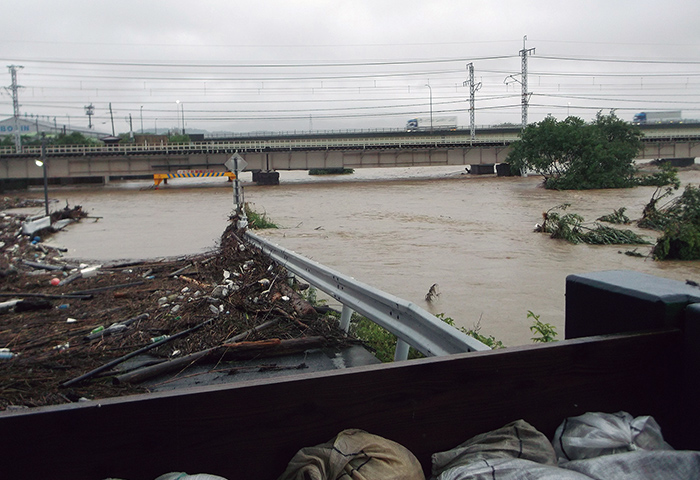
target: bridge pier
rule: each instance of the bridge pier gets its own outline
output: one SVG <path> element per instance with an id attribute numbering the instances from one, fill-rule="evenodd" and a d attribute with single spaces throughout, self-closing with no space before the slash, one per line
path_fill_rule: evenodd
<path id="1" fill-rule="evenodd" d="M 257 185 L 279 185 L 279 171 L 268 171 L 254 170 L 252 173 L 252 177 L 253 181 L 257 183 Z"/>

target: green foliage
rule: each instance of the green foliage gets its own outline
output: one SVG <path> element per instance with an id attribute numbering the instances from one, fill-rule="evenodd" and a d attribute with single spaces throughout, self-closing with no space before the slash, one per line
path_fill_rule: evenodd
<path id="1" fill-rule="evenodd" d="M 86 136 L 78 132 L 73 132 L 69 134 L 60 134 L 56 137 L 50 140 L 48 143 L 56 145 L 98 145 L 102 143 L 97 140 Z"/>
<path id="2" fill-rule="evenodd" d="M 333 175 L 346 174 L 350 174 L 354 173 L 354 169 L 346 168 L 320 168 L 310 169 L 308 173 L 310 175 Z"/>
<path id="3" fill-rule="evenodd" d="M 301 297 L 313 306 L 325 305 L 326 300 L 322 299 L 319 300 L 317 296 L 317 290 L 313 287 L 308 287 L 304 292 L 299 292 Z"/>
<path id="4" fill-rule="evenodd" d="M 169 136 L 168 141 L 170 143 L 189 143 L 191 142 L 190 135 L 174 134 Z"/>
<path id="5" fill-rule="evenodd" d="M 350 326 L 350 333 L 357 338 L 374 351 L 375 356 L 382 362 L 393 362 L 397 337 L 387 330 L 366 318 L 357 314 L 353 314 Z M 412 348 L 409 349 L 408 359 L 422 358 L 424 355 Z"/>
<path id="6" fill-rule="evenodd" d="M 612 113 L 606 116 L 599 113 L 593 123 L 587 124 L 580 118 L 570 117 L 560 122 L 550 116 L 538 123 L 529 125 L 522 131 L 520 140 L 514 143 L 506 161 L 518 171 L 532 170 L 544 176 L 546 188 L 561 189 L 582 189 L 631 187 L 637 184 L 633 160 L 641 147 L 641 132 L 638 128 L 619 119 Z"/>
<path id="7" fill-rule="evenodd" d="M 660 207 L 658 205 L 661 199 L 671 196 L 674 191 L 669 187 L 663 189 L 657 188 L 650 201 L 645 207 L 643 213 L 643 217 L 639 223 L 640 227 L 663 231 L 672 226 L 679 223 L 691 223 L 696 225 L 700 225 L 700 189 L 691 185 L 687 185 L 683 193 L 679 196 L 671 200 L 666 204 Z"/>
<path id="8" fill-rule="evenodd" d="M 641 186 L 652 186 L 663 187 L 668 185 L 672 188 L 677 190 L 680 186 L 680 180 L 678 177 L 678 172 L 676 168 L 672 166 L 669 162 L 659 164 L 660 171 L 654 174 L 642 176 L 637 178 L 637 184 Z"/>
<path id="9" fill-rule="evenodd" d="M 638 227 L 662 231 L 666 226 L 674 221 L 674 213 L 668 213 L 664 211 L 668 205 L 659 208 L 658 205 L 661 200 L 673 194 L 673 188 L 669 187 L 663 188 L 657 187 L 650 200 L 644 208 L 642 213 L 642 217 L 638 222 Z"/>
<path id="10" fill-rule="evenodd" d="M 630 220 L 625 214 L 626 208 L 622 206 L 619 210 L 614 210 L 612 214 L 602 216 L 597 219 L 599 221 L 616 224 L 629 224 Z"/>
<path id="11" fill-rule="evenodd" d="M 389 362 L 393 361 L 396 342 L 396 337 L 388 331 L 371 321 L 363 317 L 352 320 L 350 328 L 350 333 L 357 338 L 361 340 L 373 350 L 376 357 L 383 362 Z"/>
<path id="12" fill-rule="evenodd" d="M 481 334 L 481 328 L 480 321 L 473 327 L 470 329 L 463 327 L 456 327 L 454 320 L 450 317 L 446 317 L 444 313 L 437 313 L 435 316 L 447 324 L 456 328 L 465 334 L 483 343 L 493 349 L 498 349 L 505 348 L 505 345 L 499 340 L 492 336 L 488 336 Z"/>
<path id="13" fill-rule="evenodd" d="M 700 260 L 700 188 L 688 184 L 683 193 L 660 208 L 655 207 L 660 199 L 668 196 L 672 193 L 669 187 L 662 195 L 658 188 L 651 200 L 644 210 L 644 217 L 640 222 L 640 226 L 664 231 L 663 235 L 658 239 L 652 253 L 655 259 L 664 260 L 668 259 L 691 260 Z"/>
<path id="14" fill-rule="evenodd" d="M 268 219 L 265 213 L 260 214 L 252 209 L 249 203 L 245 202 L 243 206 L 248 222 L 249 228 L 256 229 L 275 229 L 279 228 L 276 224 Z"/>
<path id="15" fill-rule="evenodd" d="M 532 337 L 531 340 L 536 343 L 540 343 L 555 342 L 557 334 L 556 329 L 553 325 L 546 323 L 540 322 L 540 315 L 535 315 L 532 311 L 528 311 L 527 318 L 532 318 L 534 323 L 529 327 L 532 333 L 539 336 Z"/>
<path id="16" fill-rule="evenodd" d="M 583 243 L 601 245 L 620 245 L 625 244 L 636 245 L 649 244 L 649 242 L 641 236 L 630 230 L 622 230 L 596 223 L 591 227 L 584 225 L 584 220 L 582 216 L 572 213 L 561 215 L 553 210 L 565 210 L 571 204 L 564 204 L 554 207 L 543 214 L 543 224 L 537 230 L 550 234 L 551 238 L 562 239 L 575 244 Z"/>
<path id="17" fill-rule="evenodd" d="M 693 224 L 676 223 L 666 229 L 662 237 L 659 238 L 654 248 L 652 253 L 655 259 L 664 260 L 670 259 L 685 260 L 700 260 L 700 226 Z"/>

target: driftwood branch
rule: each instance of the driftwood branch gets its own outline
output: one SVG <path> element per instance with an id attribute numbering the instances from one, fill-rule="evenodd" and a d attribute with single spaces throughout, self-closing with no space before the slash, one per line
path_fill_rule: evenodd
<path id="1" fill-rule="evenodd" d="M 96 293 L 109 290 L 128 287 L 132 286 L 136 286 L 145 284 L 146 282 L 142 280 L 124 284 L 106 286 L 87 290 L 72 292 L 69 293 L 72 295 L 84 295 Z"/>
<path id="2" fill-rule="evenodd" d="M 313 306 L 307 301 L 302 298 L 299 294 L 286 284 L 280 284 L 279 289 L 280 293 L 289 297 L 294 310 L 298 315 L 303 317 L 315 314 L 315 310 Z"/>
<path id="3" fill-rule="evenodd" d="M 169 277 L 173 277 L 185 272 L 186 271 L 192 267 L 195 266 L 191 263 L 173 272 L 168 275 Z"/>
<path id="4" fill-rule="evenodd" d="M 46 270 L 53 271 L 58 271 L 69 270 L 77 267 L 68 265 L 53 265 L 26 260 L 22 260 L 23 264 L 33 268 Z"/>
<path id="5" fill-rule="evenodd" d="M 213 319 L 210 319 L 191 328 L 154 343 L 147 345 L 144 347 L 105 364 L 79 377 L 67 381 L 59 385 L 61 388 L 65 388 L 74 385 L 92 377 L 97 374 L 149 350 L 160 346 L 177 338 L 179 338 L 195 331 L 213 321 Z"/>
<path id="6" fill-rule="evenodd" d="M 90 294 L 78 294 L 74 293 L 58 294 L 27 293 L 16 293 L 0 293 L 0 297 L 10 297 L 27 298 L 32 297 L 50 299 L 90 299 L 94 296 Z"/>
<path id="7" fill-rule="evenodd" d="M 113 383 L 117 385 L 121 383 L 137 383 L 162 374 L 173 371 L 183 369 L 196 363 L 218 347 L 213 347 L 165 362 L 161 364 L 143 368 L 132 372 L 115 377 Z M 277 323 L 279 319 L 273 319 L 226 340 L 224 344 L 238 342 L 247 338 L 253 333 L 260 331 Z"/>

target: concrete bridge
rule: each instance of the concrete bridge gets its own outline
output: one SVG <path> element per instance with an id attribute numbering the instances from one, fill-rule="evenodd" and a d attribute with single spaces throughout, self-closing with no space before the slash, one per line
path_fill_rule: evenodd
<path id="1" fill-rule="evenodd" d="M 468 131 L 405 132 L 404 131 L 263 137 L 231 138 L 181 144 L 110 145 L 100 146 L 55 145 L 46 147 L 45 153 L 48 177 L 54 182 L 108 182 L 114 179 L 148 177 L 158 174 L 192 170 L 223 172 L 227 169 L 223 164 L 235 152 L 242 154 L 248 164 L 246 170 L 257 172 L 260 183 L 266 183 L 265 174 L 278 178 L 276 171 L 339 168 L 353 168 L 458 165 L 491 165 L 504 162 L 510 149 L 510 144 L 518 138 L 519 128 L 480 130 L 473 141 Z M 700 157 L 700 124 L 677 124 L 673 125 L 653 125 L 644 128 L 643 148 L 638 159 Z M 34 183 L 43 177 L 43 169 L 34 162 L 41 157 L 41 146 L 24 147 L 23 152 L 15 152 L 13 147 L 0 148 L 0 180 L 7 185 L 19 182 Z"/>

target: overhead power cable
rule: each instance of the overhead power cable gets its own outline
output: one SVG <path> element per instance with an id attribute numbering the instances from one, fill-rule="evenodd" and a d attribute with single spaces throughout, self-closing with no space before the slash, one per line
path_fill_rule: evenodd
<path id="1" fill-rule="evenodd" d="M 623 59 L 601 58 L 568 57 L 542 55 L 538 55 L 537 59 L 569 61 L 592 62 L 615 63 L 624 63 L 647 64 L 657 64 L 680 65 L 700 65 L 700 61 L 688 60 L 663 60 L 641 59 Z"/>
<path id="2" fill-rule="evenodd" d="M 466 61 L 493 59 L 513 58 L 513 55 L 505 56 L 482 57 L 474 59 L 458 58 L 412 60 L 349 62 L 290 63 L 272 63 L 268 64 L 260 63 L 222 63 L 218 64 L 204 63 L 178 63 L 156 62 L 112 61 L 88 60 L 50 59 L 7 59 L 4 61 L 30 63 L 53 64 L 93 65 L 114 66 L 154 67 L 171 68 L 189 67 L 194 68 L 315 68 L 338 67 L 383 66 L 432 64 L 445 63 L 462 63 Z"/>

